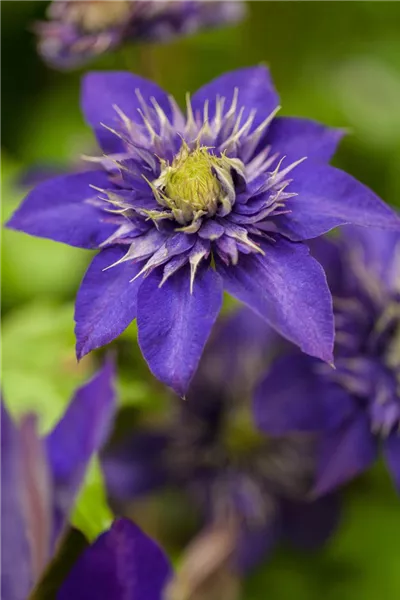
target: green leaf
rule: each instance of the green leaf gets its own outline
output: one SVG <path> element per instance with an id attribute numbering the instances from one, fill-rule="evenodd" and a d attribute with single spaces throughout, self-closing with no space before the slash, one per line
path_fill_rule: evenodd
<path id="1" fill-rule="evenodd" d="M 384 466 L 380 463 L 368 475 L 355 482 L 343 497 L 343 513 L 341 522 L 337 531 L 324 547 L 314 552 L 307 552 L 285 548 L 280 548 L 256 570 L 246 582 L 242 600 L 294 600 L 320 600 L 321 596 L 325 600 L 375 600 L 379 598 L 400 598 L 400 572 L 398 567 L 400 559 L 400 546 L 396 532 L 400 530 L 399 500 Z"/>
<path id="2" fill-rule="evenodd" d="M 85 534 L 90 541 L 92 541 L 105 530 L 109 528 L 113 520 L 113 515 L 107 503 L 105 487 L 103 476 L 98 458 L 94 457 L 91 462 L 86 474 L 84 483 L 79 493 L 71 519 L 71 523 Z"/>
<path id="3" fill-rule="evenodd" d="M 75 342 L 73 328 L 73 304 L 59 306 L 49 303 L 35 302 L 22 307 L 8 314 L 3 321 L 2 341 L 3 345 L 3 379 L 2 383 L 6 404 L 15 419 L 29 412 L 37 414 L 40 434 L 49 431 L 61 417 L 76 387 L 88 379 L 93 371 L 93 358 L 87 357 L 78 364 L 75 355 Z"/>

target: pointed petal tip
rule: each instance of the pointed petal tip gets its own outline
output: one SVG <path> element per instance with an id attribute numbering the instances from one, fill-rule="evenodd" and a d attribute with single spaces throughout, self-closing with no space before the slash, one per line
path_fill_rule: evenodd
<path id="1" fill-rule="evenodd" d="M 89 353 L 89 350 L 84 348 L 86 346 L 79 341 L 77 341 L 75 347 L 75 353 L 77 361 L 79 364 L 82 359 L 85 356 Z"/>

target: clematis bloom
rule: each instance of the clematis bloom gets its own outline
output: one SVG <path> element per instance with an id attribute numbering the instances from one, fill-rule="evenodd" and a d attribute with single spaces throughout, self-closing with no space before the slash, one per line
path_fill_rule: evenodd
<path id="1" fill-rule="evenodd" d="M 252 567 L 265 557 L 282 538 L 305 550 L 319 547 L 327 540 L 336 527 L 339 515 L 338 498 L 334 493 L 310 502 L 308 494 L 313 478 L 318 454 L 312 435 L 302 434 L 282 436 L 278 439 L 267 437 L 254 427 L 250 410 L 253 387 L 268 362 L 268 355 L 272 352 L 271 339 L 275 337 L 263 320 L 248 309 L 243 309 L 217 325 L 216 331 L 206 349 L 185 401 L 175 398 L 174 411 L 169 411 L 166 422 L 142 426 L 121 441 L 105 449 L 102 455 L 102 465 L 110 497 L 121 504 L 128 503 L 164 489 L 175 489 L 188 497 L 191 505 L 196 506 L 203 525 L 201 536 L 207 531 L 214 530 L 233 537 L 232 565 L 237 574 Z"/>
<path id="2" fill-rule="evenodd" d="M 236 22 L 244 18 L 245 6 L 242 1 L 178 0 L 173 1 L 155 0 L 53 0 L 47 11 L 48 20 L 37 24 L 35 28 L 38 35 L 38 48 L 45 61 L 56 68 L 67 69 L 78 67 L 93 58 L 117 47 L 126 42 L 164 42 L 177 36 L 191 34 L 204 28 L 210 28 Z"/>
<path id="3" fill-rule="evenodd" d="M 221 306 L 224 289 L 256 311 L 284 336 L 309 354 L 331 363 L 334 331 L 331 297 L 322 267 L 311 255 L 304 241 L 318 236 L 339 225 L 350 223 L 399 230 L 400 219 L 372 191 L 345 173 L 327 164 L 344 132 L 305 119 L 277 117 L 278 97 L 266 67 L 254 67 L 226 73 L 187 98 L 186 114 L 182 113 L 173 99 L 152 82 L 124 72 L 89 73 L 83 81 L 82 106 L 86 120 L 93 128 L 104 155 L 96 159 L 98 170 L 48 180 L 32 190 L 7 225 L 12 228 L 80 247 L 100 250 L 87 272 L 77 296 L 75 319 L 78 357 L 113 340 L 137 317 L 140 348 L 154 375 L 184 396 Z"/>
<path id="4" fill-rule="evenodd" d="M 335 371 L 295 351 L 287 353 L 277 361 L 259 385 L 255 400 L 255 415 L 259 427 L 270 435 L 283 435 L 289 432 L 323 432 L 314 495 L 324 494 L 364 472 L 376 458 L 380 446 L 395 485 L 400 490 L 400 237 L 398 233 L 351 227 L 345 227 L 340 238 L 333 240 L 318 240 L 315 253 L 325 265 L 334 299 L 336 328 Z"/>

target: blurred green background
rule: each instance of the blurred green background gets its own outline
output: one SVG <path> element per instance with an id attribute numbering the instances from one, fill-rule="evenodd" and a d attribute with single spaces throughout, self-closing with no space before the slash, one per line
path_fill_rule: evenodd
<path id="1" fill-rule="evenodd" d="M 309 117 L 350 130 L 334 162 L 370 186 L 392 205 L 400 204 L 400 2 L 250 2 L 248 20 L 235 27 L 208 32 L 160 46 L 128 47 L 97 60 L 88 68 L 127 69 L 153 78 L 182 101 L 185 91 L 194 91 L 199 85 L 229 69 L 263 62 L 269 65 L 281 97 L 282 113 Z M 3 386 L 8 406 L 15 415 L 29 409 L 39 412 L 41 428 L 47 430 L 62 411 L 75 386 L 92 372 L 99 356 L 90 356 L 78 366 L 74 358 L 73 298 L 91 254 L 6 230 L 2 235 L 3 310 Z M 319 599 L 322 593 L 326 600 L 375 600 L 400 598 L 400 501 L 380 464 L 371 473 L 353 486 L 346 494 L 341 527 L 330 545 L 319 553 L 304 556 L 283 548 L 246 583 L 244 599 L 257 600 Z M 42 64 L 35 51 L 35 41 L 30 29 L 32 22 L 44 16 L 47 3 L 40 1 L 2 1 L 2 203 L 4 220 L 19 203 L 25 191 L 20 178 L 31 165 L 64 166 L 93 149 L 93 140 L 79 113 L 79 83 L 82 72 L 58 73 Z M 118 343 L 121 402 L 132 408 L 155 408 L 162 402 L 162 389 L 150 376 L 135 346 L 136 333 L 133 325 Z"/>

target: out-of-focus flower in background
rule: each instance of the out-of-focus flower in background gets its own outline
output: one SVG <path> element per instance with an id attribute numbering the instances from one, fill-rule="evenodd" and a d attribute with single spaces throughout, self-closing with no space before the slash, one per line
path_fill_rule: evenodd
<path id="1" fill-rule="evenodd" d="M 37 436 L 35 416 L 27 416 L 18 426 L 13 422 L 4 404 L 2 404 L 1 424 L 1 518 L 2 524 L 1 547 L 1 592 L 3 599 L 24 600 L 43 575 L 67 529 L 71 513 L 90 461 L 105 442 L 113 422 L 115 408 L 113 364 L 107 363 L 87 384 L 78 389 L 62 418 L 45 437 Z"/>
<path id="2" fill-rule="evenodd" d="M 185 394 L 222 303 L 223 288 L 257 312 L 306 353 L 332 362 L 333 322 L 331 299 L 322 268 L 311 256 L 304 241 L 345 223 L 399 229 L 400 219 L 373 192 L 342 171 L 328 165 L 343 132 L 308 120 L 275 116 L 278 109 L 278 97 L 266 68 L 254 67 L 227 73 L 199 89 L 187 103 L 186 116 L 158 85 L 128 73 L 91 73 L 84 79 L 82 103 L 86 119 L 93 128 L 105 155 L 94 159 L 102 169 L 51 179 L 33 189 L 8 223 L 8 227 L 82 248 L 102 250 L 90 265 L 77 296 L 75 316 L 78 358 L 118 337 L 137 315 L 140 348 L 153 374 L 181 395 Z"/>
<path id="3" fill-rule="evenodd" d="M 378 445 L 382 447 L 386 461 L 396 487 L 400 489 L 400 240 L 399 234 L 361 228 L 345 227 L 340 238 L 329 240 L 319 240 L 314 249 L 315 254 L 325 267 L 334 301 L 336 329 L 335 370 L 328 370 L 316 361 L 296 352 L 280 358 L 266 375 L 256 392 L 255 411 L 258 426 L 268 434 L 281 435 L 294 431 L 323 432 L 314 495 L 324 494 L 364 472 L 376 458 Z"/>
<path id="4" fill-rule="evenodd" d="M 234 538 L 230 565 L 245 571 L 261 560 L 282 537 L 305 549 L 317 547 L 325 541 L 335 528 L 338 518 L 337 498 L 333 495 L 311 502 L 307 496 L 313 480 L 317 455 L 315 440 L 309 435 L 289 435 L 275 439 L 266 437 L 254 427 L 250 410 L 252 388 L 266 365 L 273 349 L 270 338 L 276 338 L 266 324 L 250 310 L 244 309 L 219 323 L 204 355 L 185 402 L 177 398 L 166 418 L 166 422 L 143 426 L 130 433 L 128 438 L 112 445 L 103 453 L 102 464 L 110 498 L 127 509 L 131 503 L 152 492 L 156 494 L 166 488 L 174 488 L 188 495 L 192 506 L 196 506 L 206 532 L 214 531 L 211 537 L 217 542 L 229 535 Z"/>
<path id="5" fill-rule="evenodd" d="M 128 0 L 53 0 L 48 9 L 48 21 L 39 23 L 34 27 L 40 39 L 38 43 L 39 52 L 48 63 L 59 68 L 74 68 L 94 57 L 112 49 L 127 41 L 136 42 L 151 41 L 162 42 L 178 36 L 192 34 L 201 29 L 220 26 L 241 20 L 245 12 L 245 4 L 240 1 L 181 0 L 169 1 L 144 0 L 140 1 Z"/>

